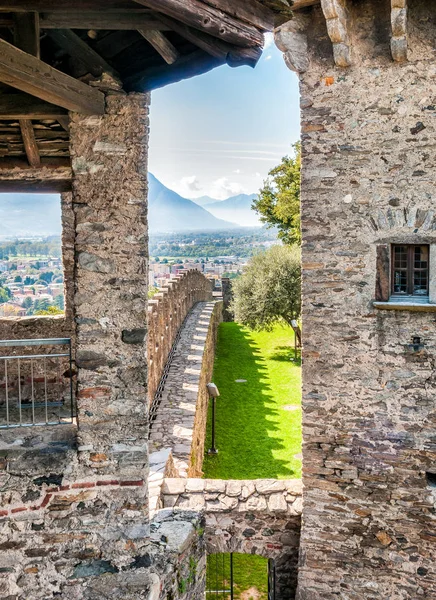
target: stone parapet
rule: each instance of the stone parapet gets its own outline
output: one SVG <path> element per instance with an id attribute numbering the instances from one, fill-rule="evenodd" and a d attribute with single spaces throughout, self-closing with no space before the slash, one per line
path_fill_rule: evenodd
<path id="1" fill-rule="evenodd" d="M 147 344 L 148 360 L 148 398 L 150 403 L 153 401 L 172 347 L 184 320 L 191 308 L 198 302 L 206 302 L 212 300 L 212 286 L 210 282 L 203 274 L 196 270 L 189 270 L 184 273 L 169 280 L 149 302 L 148 309 L 148 340 Z"/>
<path id="2" fill-rule="evenodd" d="M 167 448 L 171 449 L 177 474 L 181 477 L 193 477 L 201 475 L 207 419 L 208 397 L 206 385 L 212 377 L 216 339 L 222 312 L 222 302 L 199 302 L 191 311 L 180 331 L 179 339 L 167 367 L 167 375 L 161 394 L 162 398 L 155 419 L 152 423 L 150 438 L 150 450 L 154 452 Z"/>

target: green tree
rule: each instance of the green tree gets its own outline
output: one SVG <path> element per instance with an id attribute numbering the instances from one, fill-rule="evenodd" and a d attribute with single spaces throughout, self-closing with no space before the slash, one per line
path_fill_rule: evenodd
<path id="1" fill-rule="evenodd" d="M 285 244 L 301 243 L 300 218 L 300 181 L 301 159 L 301 145 L 298 141 L 293 147 L 295 152 L 295 157 L 285 156 L 281 163 L 270 171 L 257 199 L 253 201 L 252 207 L 260 216 L 261 222 L 273 227 L 277 227 L 279 231 L 278 236 Z"/>
<path id="2" fill-rule="evenodd" d="M 55 306 L 49 306 L 45 309 L 40 309 L 34 312 L 35 317 L 36 316 L 43 316 L 58 315 L 63 314 L 64 311 Z"/>
<path id="3" fill-rule="evenodd" d="M 17 275 L 16 277 L 15 275 L 14 282 L 19 283 L 23 282 L 22 281 L 22 277 L 19 275 Z"/>
<path id="4" fill-rule="evenodd" d="M 282 321 L 290 324 L 293 319 L 298 319 L 301 311 L 301 262 L 300 250 L 298 246 L 285 246 L 275 245 L 265 252 L 254 256 L 250 261 L 242 276 L 234 280 L 233 286 L 234 298 L 231 307 L 234 313 L 236 321 L 245 325 L 254 330 L 266 329 L 270 330 L 275 323 Z"/>
<path id="5" fill-rule="evenodd" d="M 54 305 L 62 311 L 64 311 L 65 307 L 64 295 L 62 294 L 58 294 L 54 299 Z"/>
<path id="6" fill-rule="evenodd" d="M 8 287 L 4 286 L 5 287 L 0 287 L 0 303 L 7 303 L 11 296 L 11 292 Z"/>

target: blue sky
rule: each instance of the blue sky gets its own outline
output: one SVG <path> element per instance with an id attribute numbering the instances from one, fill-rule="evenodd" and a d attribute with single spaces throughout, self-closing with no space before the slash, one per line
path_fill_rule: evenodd
<path id="1" fill-rule="evenodd" d="M 255 69 L 248 67 L 231 68 L 224 66 L 204 75 L 152 92 L 149 170 L 168 187 L 187 197 L 207 195 L 220 199 L 236 194 L 257 192 L 270 169 L 280 162 L 281 157 L 291 152 L 291 146 L 299 137 L 299 97 L 297 76 L 285 66 L 282 54 L 269 38 L 264 53 Z"/>

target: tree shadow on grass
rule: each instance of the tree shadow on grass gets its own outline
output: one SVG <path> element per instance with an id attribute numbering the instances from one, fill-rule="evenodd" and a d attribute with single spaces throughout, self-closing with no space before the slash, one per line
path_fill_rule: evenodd
<path id="1" fill-rule="evenodd" d="M 270 360 L 289 362 L 293 362 L 297 366 L 301 366 L 301 349 L 297 348 L 297 356 L 295 359 L 295 350 L 293 346 L 276 346 L 276 352 L 270 355 Z"/>
<path id="2" fill-rule="evenodd" d="M 216 409 L 216 443 L 219 453 L 215 456 L 206 455 L 203 468 L 206 477 L 228 479 L 295 478 L 296 472 L 290 468 L 288 462 L 273 455 L 288 448 L 280 437 L 280 425 L 276 422 L 282 418 L 282 409 L 278 407 L 269 383 L 269 375 L 260 349 L 243 327 L 235 323 L 226 323 L 220 326 L 216 355 L 213 381 L 217 385 L 221 395 L 217 400 Z M 206 443 L 206 451 L 211 445 L 211 411 L 209 407 Z M 236 380 L 247 380 L 237 384 Z M 293 455 L 290 447 L 289 456 Z"/>

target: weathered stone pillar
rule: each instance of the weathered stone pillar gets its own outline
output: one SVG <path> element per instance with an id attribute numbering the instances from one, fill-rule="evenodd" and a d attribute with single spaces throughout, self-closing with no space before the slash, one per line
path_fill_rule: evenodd
<path id="1" fill-rule="evenodd" d="M 119 481 L 120 487 L 111 492 L 111 509 L 107 514 L 106 528 L 121 531 L 120 537 L 145 541 L 148 516 L 146 483 L 148 470 L 147 439 L 148 432 L 146 338 L 147 302 L 147 230 L 146 211 L 147 199 L 148 95 L 119 95 L 108 95 L 106 114 L 100 117 L 89 117 L 73 114 L 71 120 L 71 150 L 73 170 L 73 203 L 75 214 L 75 280 L 74 313 L 76 328 L 76 361 L 78 369 L 78 441 L 79 459 L 86 474 L 102 489 L 107 481 Z M 130 517 L 122 506 L 129 505 Z"/>
<path id="2" fill-rule="evenodd" d="M 299 599 L 304 600 L 361 600 L 381 598 L 413 600 L 436 597 L 435 502 L 436 445 L 435 434 L 436 335 L 432 294 L 417 307 L 376 302 L 381 287 L 392 293 L 389 268 L 380 277 L 378 256 L 383 255 L 392 264 L 392 244 L 426 244 L 430 250 L 430 278 L 434 278 L 436 230 L 434 174 L 435 165 L 436 99 L 434 47 L 435 25 L 427 19 L 434 4 L 427 0 L 410 1 L 407 21 L 405 8 L 401 13 L 402 31 L 408 30 L 408 52 L 397 53 L 398 23 L 394 18 L 403 2 L 321 0 L 321 5 L 304 12 L 278 31 L 277 40 L 291 68 L 299 73 L 301 85 L 302 139 L 303 397 L 303 464 L 304 502 L 299 574 Z M 352 64 L 343 69 L 346 55 Z"/>

